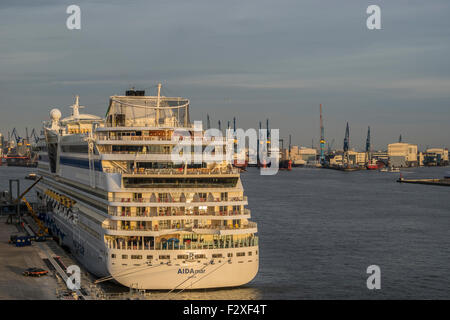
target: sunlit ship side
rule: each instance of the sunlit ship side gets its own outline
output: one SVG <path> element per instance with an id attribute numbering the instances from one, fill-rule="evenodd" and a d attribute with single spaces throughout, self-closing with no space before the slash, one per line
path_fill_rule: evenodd
<path id="1" fill-rule="evenodd" d="M 159 84 L 157 96 L 145 96 L 143 91 L 128 90 L 126 96 L 111 96 L 106 119 L 88 114 L 81 114 L 77 96 L 71 116 L 62 119 L 58 109 L 51 110 L 51 120 L 44 125 L 44 131 L 38 144 L 39 154 L 38 173 L 45 178 L 38 188 L 38 196 L 46 210 L 41 217 L 61 243 L 69 247 L 78 260 L 91 272 L 104 280 L 112 279 L 126 286 L 143 289 L 192 289 L 240 286 L 252 280 L 258 272 L 259 255 L 256 223 L 249 221 L 250 215 L 239 172 L 230 162 L 191 164 L 175 164 L 170 156 L 177 142 L 173 138 L 174 131 L 180 128 L 192 133 L 194 129 L 189 120 L 189 100 L 181 97 L 161 97 Z M 215 139 L 215 150 L 226 152 L 226 139 Z M 205 146 L 209 141 L 202 135 L 201 140 Z"/>

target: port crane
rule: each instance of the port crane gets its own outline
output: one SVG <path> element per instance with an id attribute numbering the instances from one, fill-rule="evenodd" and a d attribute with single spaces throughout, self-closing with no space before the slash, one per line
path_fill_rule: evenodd
<path id="1" fill-rule="evenodd" d="M 14 127 L 11 133 L 8 138 L 8 140 L 12 140 L 10 139 L 14 136 L 16 143 L 17 144 L 19 144 L 22 139 L 23 141 L 23 138 L 17 135 L 17 131 Z"/>
<path id="2" fill-rule="evenodd" d="M 345 135 L 343 147 L 344 154 L 343 155 L 343 165 L 345 161 L 345 166 L 349 167 L 349 152 L 348 154 L 349 148 L 349 126 L 348 122 L 347 122 Z"/>
<path id="3" fill-rule="evenodd" d="M 32 132 L 31 130 L 30 138 L 34 138 L 35 143 L 37 143 L 39 140 L 39 138 L 36 133 L 36 130 L 33 128 Z"/>
<path id="4" fill-rule="evenodd" d="M 325 146 L 324 129 L 323 121 L 322 108 L 322 104 L 320 104 L 320 129 L 321 133 L 320 140 L 320 164 L 323 165 L 325 164 L 325 157 L 324 150 Z"/>
<path id="5" fill-rule="evenodd" d="M 42 222 L 38 217 L 38 216 L 30 204 L 26 199 L 25 196 L 33 187 L 43 179 L 42 175 L 30 186 L 23 192 L 18 197 L 14 202 L 16 204 L 22 201 L 25 203 L 29 212 L 35 221 L 39 228 L 38 235 L 39 236 L 44 236 L 48 234 L 48 230 Z"/>
<path id="6" fill-rule="evenodd" d="M 367 166 L 370 163 L 371 159 L 371 138 L 370 131 L 370 127 L 369 125 L 368 129 L 366 141 L 366 145 L 365 149 L 366 155 L 366 160 L 365 162 Z"/>
<path id="7" fill-rule="evenodd" d="M 332 151 L 333 146 L 335 141 L 334 137 L 331 142 L 332 143 L 327 142 L 328 150 L 328 155 L 330 155 Z"/>

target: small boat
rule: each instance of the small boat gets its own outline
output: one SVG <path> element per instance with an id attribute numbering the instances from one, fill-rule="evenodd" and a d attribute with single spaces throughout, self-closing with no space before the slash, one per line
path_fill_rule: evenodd
<path id="1" fill-rule="evenodd" d="M 369 162 L 366 166 L 366 169 L 369 170 L 376 170 L 384 168 L 385 166 L 384 162 L 380 161 L 372 160 L 370 164 Z"/>
<path id="2" fill-rule="evenodd" d="M 391 166 L 392 167 L 387 168 L 389 167 L 384 167 L 380 169 L 380 172 L 400 172 L 400 169 L 399 168 L 395 168 Z"/>
<path id="3" fill-rule="evenodd" d="M 25 179 L 30 180 L 35 180 L 37 179 L 37 175 L 35 173 L 32 173 L 28 174 L 25 178 Z"/>

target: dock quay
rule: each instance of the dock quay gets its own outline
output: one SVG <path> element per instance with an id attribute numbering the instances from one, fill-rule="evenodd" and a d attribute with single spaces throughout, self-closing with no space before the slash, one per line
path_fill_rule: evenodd
<path id="1" fill-rule="evenodd" d="M 450 180 L 449 178 L 439 179 L 405 179 L 401 177 L 396 182 L 403 183 L 422 184 L 427 185 L 446 186 L 450 186 Z"/>
<path id="2" fill-rule="evenodd" d="M 49 300 L 57 299 L 56 292 L 59 286 L 54 277 L 47 276 L 36 278 L 23 276 L 22 274 L 25 269 L 35 267 L 46 269 L 48 268 L 43 260 L 44 255 L 39 248 L 34 245 L 23 247 L 12 246 L 8 241 L 11 234 L 22 231 L 16 225 L 6 224 L 6 217 L 0 217 L 0 299 L 5 300 L 15 299 L 36 300 L 40 299 Z"/>
<path id="3" fill-rule="evenodd" d="M 55 300 L 59 299 L 70 300 L 92 300 L 102 299 L 104 296 L 103 290 L 99 287 L 93 284 L 94 280 L 93 276 L 89 274 L 80 266 L 81 272 L 81 286 L 80 290 L 69 290 L 65 282 L 70 275 L 66 271 L 66 267 L 70 265 L 78 265 L 74 258 L 49 237 L 43 242 L 32 241 L 32 245 L 20 247 L 8 243 L 10 236 L 18 233 L 32 235 L 37 226 L 33 225 L 34 220 L 29 217 L 23 217 L 23 224 L 6 224 L 7 216 L 0 216 L 0 300 Z M 48 275 L 40 277 L 24 277 L 23 272 L 29 268 L 41 268 L 49 271 Z"/>

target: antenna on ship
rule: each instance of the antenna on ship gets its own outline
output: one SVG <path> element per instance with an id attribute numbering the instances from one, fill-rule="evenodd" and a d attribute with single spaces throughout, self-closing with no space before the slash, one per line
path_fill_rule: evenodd
<path id="1" fill-rule="evenodd" d="M 211 127 L 210 118 L 208 113 L 207 115 L 207 129 L 210 129 Z"/>
<path id="2" fill-rule="evenodd" d="M 72 110 L 73 108 L 72 115 L 74 118 L 79 118 L 79 109 L 81 108 L 85 108 L 84 106 L 80 106 L 79 103 L 79 95 L 76 95 L 75 98 L 75 103 L 71 106 Z"/>
<path id="3" fill-rule="evenodd" d="M 159 115 L 160 101 L 161 85 L 162 87 L 161 83 L 158 83 L 157 88 L 157 101 L 156 118 L 156 124 L 159 125 Z"/>

